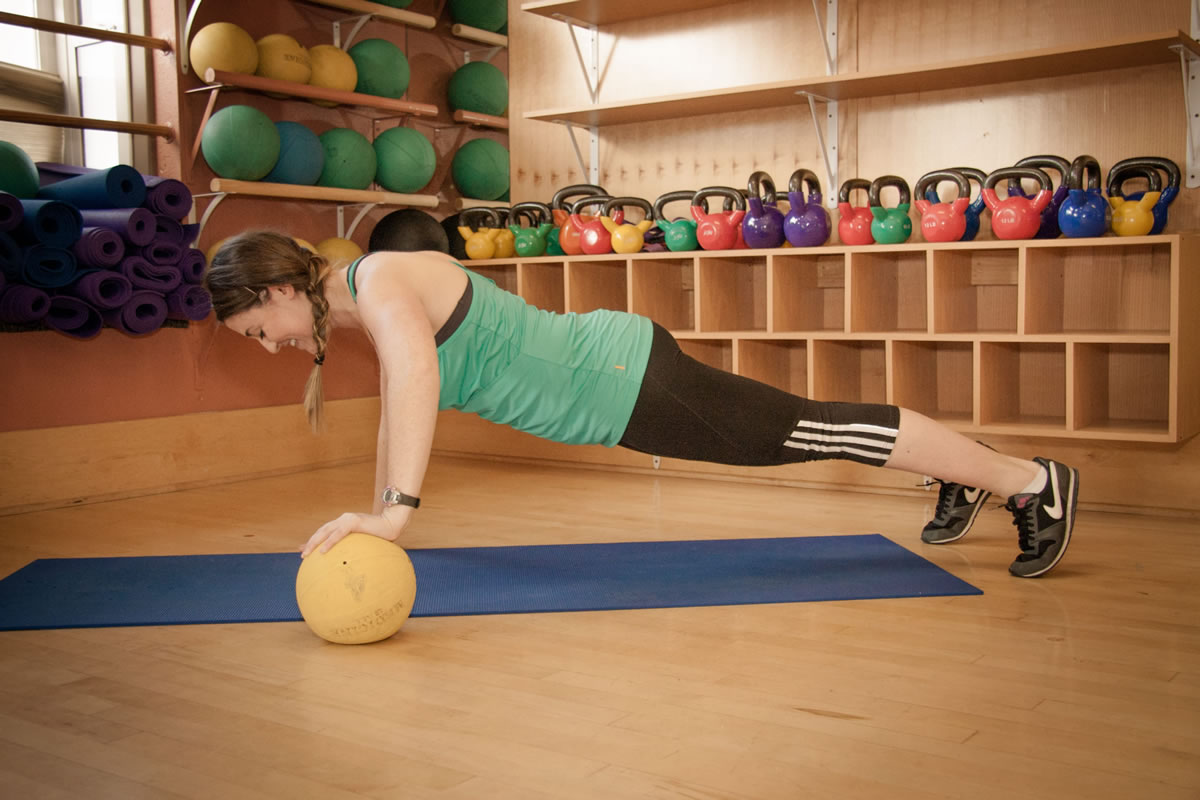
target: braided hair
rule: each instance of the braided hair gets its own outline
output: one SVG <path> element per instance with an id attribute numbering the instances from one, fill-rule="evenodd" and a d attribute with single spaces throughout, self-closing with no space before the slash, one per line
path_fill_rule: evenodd
<path id="1" fill-rule="evenodd" d="M 221 244 L 205 272 L 205 286 L 211 295 L 216 318 L 220 321 L 261 304 L 272 286 L 288 285 L 308 298 L 313 310 L 313 337 L 317 350 L 313 368 L 305 385 L 303 405 L 311 427 L 317 433 L 323 428 L 323 406 L 324 398 L 321 368 L 325 359 L 329 328 L 329 305 L 324 293 L 324 281 L 332 270 L 324 258 L 301 246 L 289 236 L 269 231 L 251 231 L 231 237 Z"/>

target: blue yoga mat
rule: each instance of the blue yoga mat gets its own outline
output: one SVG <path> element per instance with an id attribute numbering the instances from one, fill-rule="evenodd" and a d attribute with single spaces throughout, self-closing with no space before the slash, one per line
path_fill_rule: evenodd
<path id="1" fill-rule="evenodd" d="M 409 549 L 417 577 L 414 617 L 654 608 L 982 594 L 980 590 L 882 536 L 875 535 L 467 548 Z M 36 560 L 0 582 L 0 630 L 285 621 L 301 620 L 294 594 L 298 553 Z"/>

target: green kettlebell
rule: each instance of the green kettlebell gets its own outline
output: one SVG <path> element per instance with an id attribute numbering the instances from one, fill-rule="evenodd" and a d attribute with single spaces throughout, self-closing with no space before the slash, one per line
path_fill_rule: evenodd
<path id="1" fill-rule="evenodd" d="M 696 222 L 690 218 L 681 218 L 671 222 L 666 218 L 663 209 L 670 202 L 690 201 L 696 192 L 689 190 L 679 190 L 666 193 L 657 198 L 652 207 L 655 225 L 664 232 L 664 243 L 671 252 L 682 252 L 696 250 L 699 246 L 696 232 L 697 226 Z"/>
<path id="2" fill-rule="evenodd" d="M 911 196 L 910 189 L 907 183 L 901 176 L 886 175 L 873 180 L 869 192 L 869 203 L 872 216 L 871 231 L 872 236 L 877 243 L 884 244 L 902 243 L 908 240 L 912 232 L 912 221 L 909 215 Z M 900 190 L 900 202 L 896 207 L 886 208 L 882 206 L 880 196 L 882 189 L 892 185 Z"/>
<path id="3" fill-rule="evenodd" d="M 549 221 L 552 217 L 552 212 L 548 204 L 533 201 L 527 201 L 513 205 L 510 211 L 510 220 L 516 222 L 520 216 L 529 221 L 531 227 L 523 228 L 516 224 L 510 224 L 509 229 L 514 236 L 514 248 L 517 255 L 525 258 L 542 256 L 546 253 L 548 236 L 555 226 Z"/>

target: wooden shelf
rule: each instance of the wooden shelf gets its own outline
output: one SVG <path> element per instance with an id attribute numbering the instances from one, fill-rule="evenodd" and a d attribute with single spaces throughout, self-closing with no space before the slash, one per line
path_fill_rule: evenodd
<path id="1" fill-rule="evenodd" d="M 431 30 L 437 26 L 437 18 L 428 15 L 420 14 L 365 0 L 304 0 L 309 3 L 359 14 L 370 14 L 384 21 L 427 30 Z"/>
<path id="2" fill-rule="evenodd" d="M 271 92 L 308 99 L 323 100 L 345 105 L 351 105 L 410 115 L 426 117 L 436 117 L 440 110 L 432 104 L 417 103 L 367 94 L 344 91 L 251 75 L 208 68 L 202 78 L 214 90 L 228 87 L 265 92 Z"/>
<path id="3" fill-rule="evenodd" d="M 461 24 L 453 24 L 450 29 L 454 37 L 493 46 L 507 48 L 509 38 L 505 35 Z"/>
<path id="4" fill-rule="evenodd" d="M 552 18 L 564 17 L 593 25 L 606 25 L 676 14 L 729 4 L 729 0 L 619 0 L 533 0 L 521 4 L 522 11 Z"/>
<path id="5" fill-rule="evenodd" d="M 1179 55 L 1169 48 L 1179 45 L 1200 58 L 1200 44 L 1180 31 L 1120 38 L 1072 47 L 1049 48 L 882 71 L 823 76 L 690 93 L 638 99 L 631 101 L 530 111 L 525 113 L 525 119 L 599 126 L 668 120 L 693 116 L 790 106 L 801 102 L 796 93 L 805 92 L 834 101 L 954 89 L 1179 62 Z M 577 4 L 561 2 L 541 5 L 568 6 Z"/>
<path id="6" fill-rule="evenodd" d="M 454 121 L 463 124 L 506 130 L 509 128 L 509 122 L 507 118 L 484 114 L 470 111 L 458 110 L 453 113 L 452 117 Z"/>
<path id="7" fill-rule="evenodd" d="M 440 200 L 434 195 L 422 195 L 404 194 L 381 191 L 341 189 L 324 187 L 245 181 L 215 178 L 210 181 L 210 190 L 215 193 L 244 195 L 282 199 L 323 201 L 348 204 L 364 204 L 368 203 L 426 208 L 437 208 Z"/>

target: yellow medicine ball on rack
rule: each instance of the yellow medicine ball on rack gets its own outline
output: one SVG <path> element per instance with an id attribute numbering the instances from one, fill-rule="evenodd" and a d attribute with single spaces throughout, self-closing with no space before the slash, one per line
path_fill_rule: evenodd
<path id="1" fill-rule="evenodd" d="M 259 54 L 254 39 L 241 26 L 226 22 L 215 22 L 201 28 L 193 37 L 189 47 L 189 59 L 194 72 L 202 81 L 207 68 L 255 75 L 258 64 Z"/>
<path id="2" fill-rule="evenodd" d="M 308 82 L 310 85 L 350 92 L 354 91 L 358 80 L 357 68 L 354 61 L 346 52 L 335 46 L 322 44 L 309 49 L 311 64 L 311 76 Z M 316 104 L 327 107 L 337 106 L 335 102 L 320 100 L 312 100 Z"/>
<path id="3" fill-rule="evenodd" d="M 329 264 L 334 265 L 351 262 L 363 254 L 363 250 L 354 242 L 348 239 L 339 237 L 329 237 L 316 244 L 317 253 L 323 257 Z"/>
<path id="4" fill-rule="evenodd" d="M 312 71 L 312 65 L 308 51 L 294 38 L 285 34 L 271 34 L 259 39 L 256 44 L 258 52 L 258 65 L 256 74 L 263 77 L 303 84 L 308 84 Z"/>

